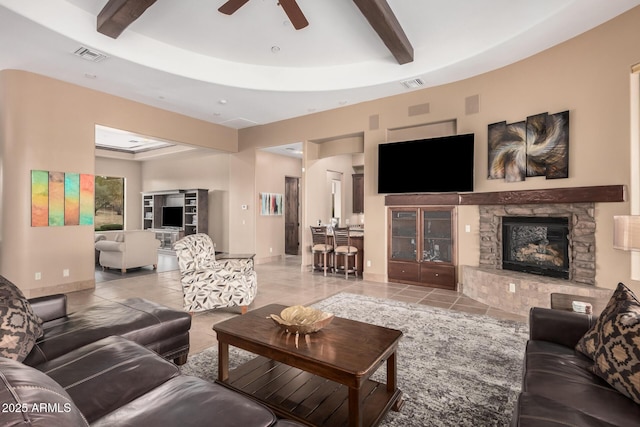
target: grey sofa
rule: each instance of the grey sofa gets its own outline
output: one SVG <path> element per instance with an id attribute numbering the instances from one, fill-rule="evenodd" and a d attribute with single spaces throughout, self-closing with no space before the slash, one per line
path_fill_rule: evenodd
<path id="1" fill-rule="evenodd" d="M 594 323 L 596 319 L 592 316 L 564 311 L 535 307 L 530 310 L 530 338 L 527 344 L 525 354 L 522 387 L 512 418 L 511 427 L 544 427 L 577 426 L 581 427 L 640 426 L 640 405 L 611 387 L 607 382 L 592 372 L 593 361 L 573 348 Z"/>

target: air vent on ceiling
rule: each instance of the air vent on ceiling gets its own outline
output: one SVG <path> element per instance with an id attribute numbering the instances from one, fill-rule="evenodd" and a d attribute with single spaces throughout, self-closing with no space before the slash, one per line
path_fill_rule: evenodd
<path id="1" fill-rule="evenodd" d="M 400 82 L 405 88 L 410 89 L 418 88 L 424 86 L 425 82 L 422 79 L 418 78 L 414 78 L 416 79 L 411 79 L 405 80 Z"/>
<path id="2" fill-rule="evenodd" d="M 99 62 L 109 57 L 108 56 L 100 52 L 85 47 L 81 47 L 74 52 L 75 55 L 87 60 L 94 62 Z"/>

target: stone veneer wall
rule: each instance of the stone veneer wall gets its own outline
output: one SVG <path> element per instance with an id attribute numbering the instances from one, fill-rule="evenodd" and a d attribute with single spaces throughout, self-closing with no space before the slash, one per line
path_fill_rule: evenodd
<path id="1" fill-rule="evenodd" d="M 480 267 L 498 269 L 502 269 L 502 225 L 501 216 L 516 216 L 565 217 L 569 218 L 569 281 L 591 285 L 595 285 L 595 244 L 595 233 L 596 225 L 594 215 L 595 208 L 594 203 L 576 203 L 572 204 L 542 204 L 520 205 L 487 205 L 479 206 L 480 222 Z"/>
<path id="2" fill-rule="evenodd" d="M 591 203 L 557 204 L 499 205 L 479 205 L 480 223 L 480 254 L 479 267 L 462 266 L 462 293 L 471 298 L 500 309 L 525 316 L 533 306 L 550 307 L 551 293 L 560 293 L 609 300 L 612 290 L 595 287 L 595 233 L 596 225 L 594 216 L 595 204 Z M 569 280 L 553 278 L 502 269 L 502 216 L 522 216 L 565 217 L 569 218 L 569 245 L 570 267 Z"/>

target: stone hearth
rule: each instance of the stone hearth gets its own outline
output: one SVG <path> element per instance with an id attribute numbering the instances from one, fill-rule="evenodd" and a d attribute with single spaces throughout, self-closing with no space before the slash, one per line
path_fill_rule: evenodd
<path id="1" fill-rule="evenodd" d="M 509 312 L 527 316 L 531 307 L 535 306 L 550 308 L 551 293 L 561 293 L 580 296 L 585 296 L 606 301 L 611 297 L 612 290 L 568 281 L 561 279 L 553 278 L 518 272 L 482 267 L 462 266 L 462 290 L 463 294 L 473 299 Z M 510 284 L 513 284 L 514 292 L 510 292 Z"/>

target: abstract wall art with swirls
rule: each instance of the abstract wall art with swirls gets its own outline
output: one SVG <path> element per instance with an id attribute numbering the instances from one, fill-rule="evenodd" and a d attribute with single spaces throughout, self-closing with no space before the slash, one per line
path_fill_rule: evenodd
<path id="1" fill-rule="evenodd" d="M 526 121 L 509 124 L 505 121 L 488 125 L 488 179 L 504 179 L 508 182 L 522 181 L 527 177 L 544 176 L 548 179 L 568 178 L 569 150 L 569 110 L 554 114 L 543 113 L 527 117 Z"/>

